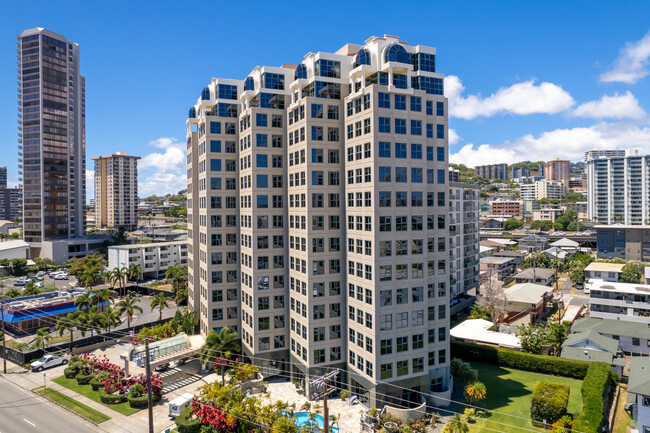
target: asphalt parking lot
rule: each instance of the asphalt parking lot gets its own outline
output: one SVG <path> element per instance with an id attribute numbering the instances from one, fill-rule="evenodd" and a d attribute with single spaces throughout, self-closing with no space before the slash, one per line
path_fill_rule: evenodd
<path id="1" fill-rule="evenodd" d="M 45 285 L 53 285 L 59 290 L 68 290 L 72 288 L 76 287 L 77 281 L 76 277 L 70 275 L 68 280 L 55 280 L 46 275 L 41 282 Z M 0 292 L 3 293 L 13 288 L 21 290 L 26 286 L 13 286 L 16 280 L 24 277 L 11 277 L 0 280 Z"/>

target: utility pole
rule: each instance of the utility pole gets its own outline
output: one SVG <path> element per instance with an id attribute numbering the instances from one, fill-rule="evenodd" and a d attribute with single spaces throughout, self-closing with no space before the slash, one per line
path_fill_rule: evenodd
<path id="1" fill-rule="evenodd" d="M 1 329 L 2 335 L 3 357 L 3 374 L 7 375 L 7 365 L 6 360 L 7 356 L 6 351 L 5 328 L 4 311 L 4 300 L 1 300 L 0 303 L 1 316 L 2 326 L 2 331 Z"/>
<path id="2" fill-rule="evenodd" d="M 327 400 L 327 382 L 328 381 L 324 380 L 323 385 L 323 397 L 324 409 L 323 413 L 324 423 L 324 431 L 325 433 L 329 433 L 329 418 Z"/>
<path id="3" fill-rule="evenodd" d="M 152 404 L 152 388 L 151 377 L 150 360 L 149 343 L 149 339 L 145 340 L 146 364 L 147 390 L 148 398 L 148 407 L 149 429 L 149 433 L 154 433 L 153 411 Z"/>

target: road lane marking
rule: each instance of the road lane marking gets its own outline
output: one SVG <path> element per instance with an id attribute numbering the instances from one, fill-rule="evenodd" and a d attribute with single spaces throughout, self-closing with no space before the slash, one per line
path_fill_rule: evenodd
<path id="1" fill-rule="evenodd" d="M 30 420 L 24 419 L 23 419 L 24 421 L 34 427 L 36 427 L 36 425 L 29 421 Z"/>

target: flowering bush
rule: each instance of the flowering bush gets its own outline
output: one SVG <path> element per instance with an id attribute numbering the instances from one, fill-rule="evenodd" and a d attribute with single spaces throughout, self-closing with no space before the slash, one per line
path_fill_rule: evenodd
<path id="1" fill-rule="evenodd" d="M 214 406 L 206 404 L 200 404 L 195 398 L 192 402 L 193 411 L 195 416 L 200 420 L 203 425 L 210 425 L 220 432 L 225 433 L 235 432 L 237 427 L 237 420 L 231 417 L 227 416 L 223 410 Z"/>

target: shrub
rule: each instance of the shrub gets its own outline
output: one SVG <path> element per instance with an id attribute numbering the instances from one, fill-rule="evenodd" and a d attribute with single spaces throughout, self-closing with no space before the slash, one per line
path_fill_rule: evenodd
<path id="1" fill-rule="evenodd" d="M 99 396 L 102 403 L 107 404 L 116 404 L 124 402 L 128 399 L 126 394 L 107 394 L 103 388 L 99 388 Z"/>
<path id="2" fill-rule="evenodd" d="M 103 388 L 103 381 L 110 376 L 109 372 L 104 371 L 97 374 L 89 381 L 89 383 L 94 391 L 98 391 L 101 388 Z"/>
<path id="3" fill-rule="evenodd" d="M 198 433 L 201 427 L 201 423 L 199 419 L 188 420 L 192 413 L 191 406 L 178 416 L 174 420 L 178 428 L 178 433 Z"/>
<path id="4" fill-rule="evenodd" d="M 611 386 L 616 380 L 616 375 L 611 372 L 611 368 L 608 364 L 601 362 L 592 362 L 584 379 L 581 389 L 583 404 L 582 410 L 575 420 L 573 429 L 585 433 L 600 433 L 604 420 L 603 407 L 606 394 L 611 390 Z"/>
<path id="5" fill-rule="evenodd" d="M 138 383 L 134 385 L 129 388 L 129 394 L 134 397 L 138 397 L 143 395 L 145 390 L 145 389 L 143 385 Z"/>
<path id="6" fill-rule="evenodd" d="M 349 391 L 345 390 L 341 390 L 340 392 L 340 396 L 343 401 L 346 401 L 348 399 L 349 395 Z"/>
<path id="7" fill-rule="evenodd" d="M 79 373 L 80 369 L 78 365 L 74 364 L 64 369 L 64 377 L 68 379 L 72 379 L 76 377 Z"/>
<path id="8" fill-rule="evenodd" d="M 148 407 L 148 397 L 146 394 L 138 396 L 133 396 L 129 393 L 127 399 L 129 403 L 132 408 L 144 408 Z M 155 403 L 160 400 L 160 396 L 152 395 L 152 403 Z"/>
<path id="9" fill-rule="evenodd" d="M 75 377 L 78 385 L 84 385 L 89 384 L 90 380 L 94 378 L 94 374 L 85 374 L 81 372 Z"/>
<path id="10" fill-rule="evenodd" d="M 544 421 L 549 425 L 554 423 L 564 416 L 567 411 L 570 389 L 569 385 L 564 385 L 547 382 L 539 382 L 532 396 L 531 403 L 531 417 L 534 425 L 538 426 L 544 426 Z"/>
<path id="11" fill-rule="evenodd" d="M 450 365 L 450 371 L 455 380 L 462 384 L 466 384 L 473 383 L 478 381 L 478 370 L 471 367 L 471 364 L 462 360 L 458 358 L 452 358 Z"/>
<path id="12" fill-rule="evenodd" d="M 451 347 L 452 355 L 467 361 L 473 361 L 493 364 L 522 370 L 568 377 L 579 379 L 583 379 L 586 375 L 591 362 L 574 360 L 565 358 L 531 354 L 508 349 L 491 347 L 456 341 L 451 341 Z"/>

